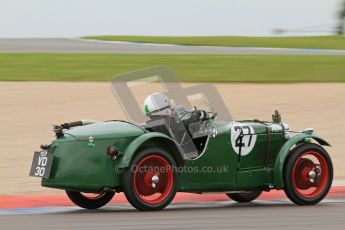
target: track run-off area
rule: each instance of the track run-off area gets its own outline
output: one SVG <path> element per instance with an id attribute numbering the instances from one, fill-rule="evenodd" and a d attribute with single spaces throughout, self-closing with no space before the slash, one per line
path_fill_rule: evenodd
<path id="1" fill-rule="evenodd" d="M 160 44 L 147 43 L 125 42 L 90 40 L 75 38 L 16 38 L 10 39 L 0 38 L 0 52 L 32 52 L 55 53 L 112 53 L 135 54 L 219 54 L 266 55 L 345 55 L 345 50 L 313 49 L 289 48 L 275 48 L 253 47 L 241 47 L 219 46 L 202 46 L 182 45 Z"/>

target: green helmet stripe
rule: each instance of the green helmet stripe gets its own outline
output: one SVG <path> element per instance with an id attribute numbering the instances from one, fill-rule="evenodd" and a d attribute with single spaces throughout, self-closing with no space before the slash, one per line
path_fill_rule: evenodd
<path id="1" fill-rule="evenodd" d="M 144 107 L 144 111 L 146 115 L 149 115 L 150 113 L 150 109 L 149 111 L 148 105 L 145 105 Z"/>

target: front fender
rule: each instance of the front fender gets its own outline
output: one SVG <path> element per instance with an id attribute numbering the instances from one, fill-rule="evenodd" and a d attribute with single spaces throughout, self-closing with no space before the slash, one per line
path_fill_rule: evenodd
<path id="1" fill-rule="evenodd" d="M 296 144 L 300 142 L 304 142 L 305 138 L 309 138 L 313 139 L 319 143 L 320 145 L 331 146 L 327 141 L 316 135 L 315 135 L 303 133 L 296 135 L 287 141 L 282 147 L 278 154 L 275 164 L 274 172 L 274 176 L 275 188 L 280 189 L 284 187 L 283 174 L 284 167 L 285 161 L 288 156 L 290 152 L 292 147 Z"/>
<path id="2" fill-rule="evenodd" d="M 139 149 L 146 147 L 160 147 L 169 151 L 175 159 L 179 165 L 184 163 L 186 159 L 184 152 L 180 146 L 175 140 L 164 134 L 156 132 L 150 132 L 142 135 L 133 140 L 127 147 L 124 151 L 124 155 L 118 158 L 118 160 L 115 167 L 119 169 L 129 167 L 130 163 L 132 159 Z"/>

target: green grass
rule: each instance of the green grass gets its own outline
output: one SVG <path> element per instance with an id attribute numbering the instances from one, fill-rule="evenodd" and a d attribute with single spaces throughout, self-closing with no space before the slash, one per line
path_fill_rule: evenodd
<path id="1" fill-rule="evenodd" d="M 89 36 L 85 39 L 94 39 L 112 41 L 127 41 L 131 42 L 154 43 L 170 44 L 191 45 L 225 46 L 246 47 L 265 47 L 288 48 L 303 48 L 334 49 L 345 50 L 345 36 L 323 36 L 301 37 L 250 37 L 228 36 L 215 36 L 193 37 L 184 37 L 162 36 L 153 37 L 155 36 Z"/>
<path id="2" fill-rule="evenodd" d="M 171 67 L 175 72 L 178 79 L 182 81 L 201 82 L 345 82 L 345 56 L 291 56 L 251 55 L 172 55 L 136 54 L 60 54 L 0 53 L 0 81 L 110 81 L 113 75 L 158 65 L 165 65 Z"/>

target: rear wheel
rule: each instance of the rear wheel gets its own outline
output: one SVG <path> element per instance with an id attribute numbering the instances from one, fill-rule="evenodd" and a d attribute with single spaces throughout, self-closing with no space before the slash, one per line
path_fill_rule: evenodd
<path id="1" fill-rule="evenodd" d="M 150 148 L 143 150 L 136 155 L 132 161 L 129 168 L 124 171 L 123 180 L 123 190 L 128 201 L 137 209 L 143 211 L 147 211 L 160 210 L 166 207 L 173 199 L 176 193 L 176 187 L 178 176 L 176 170 L 172 170 L 176 167 L 175 161 L 170 154 L 163 150 L 158 148 Z"/>
<path id="2" fill-rule="evenodd" d="M 83 193 L 74 191 L 66 191 L 66 193 L 70 200 L 75 204 L 80 207 L 87 209 L 96 209 L 101 207 L 107 204 L 112 199 L 115 194 L 114 192 L 102 192 L 98 194 Z"/>
<path id="3" fill-rule="evenodd" d="M 261 195 L 262 191 L 258 190 L 259 191 L 252 191 L 240 193 L 227 193 L 226 195 L 233 200 L 240 203 L 249 202 L 250 202 L 256 199 Z"/>
<path id="4" fill-rule="evenodd" d="M 327 194 L 331 186 L 333 177 L 333 168 L 331 160 L 325 149 L 318 145 L 314 144 L 304 144 L 293 151 L 287 160 L 284 171 L 284 191 L 290 200 L 299 205 L 314 205 L 321 201 Z"/>

